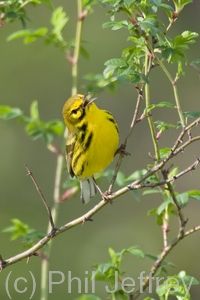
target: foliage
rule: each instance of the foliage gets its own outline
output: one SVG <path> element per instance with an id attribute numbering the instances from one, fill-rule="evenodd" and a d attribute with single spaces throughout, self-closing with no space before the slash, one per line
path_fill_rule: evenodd
<path id="1" fill-rule="evenodd" d="M 15 240 L 21 237 L 22 239 L 23 247 L 24 249 L 28 249 L 32 246 L 39 240 L 45 236 L 45 233 L 43 232 L 39 232 L 34 229 L 29 227 L 29 225 L 24 223 L 20 220 L 15 218 L 11 220 L 13 224 L 13 225 L 8 227 L 3 230 L 4 233 L 11 233 L 11 241 Z"/>
<path id="2" fill-rule="evenodd" d="M 19 123 L 27 123 L 26 127 L 25 125 L 25 130 L 28 136 L 30 136 L 35 140 L 39 138 L 43 138 L 47 144 L 48 144 L 52 142 L 54 137 L 57 136 L 61 136 L 63 133 L 64 126 L 62 121 L 58 120 L 53 120 L 46 122 L 41 121 L 40 118 L 38 109 L 38 105 L 37 101 L 33 101 L 33 102 L 30 108 L 30 117 L 25 116 L 22 111 L 18 108 L 14 108 L 7 106 L 0 106 L 0 117 L 4 120 L 9 120 L 15 118 L 17 118 Z"/>

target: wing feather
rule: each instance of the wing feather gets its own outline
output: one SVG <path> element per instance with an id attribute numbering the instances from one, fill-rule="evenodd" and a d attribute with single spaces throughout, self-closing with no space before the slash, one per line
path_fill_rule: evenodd
<path id="1" fill-rule="evenodd" d="M 72 168 L 72 161 L 74 149 L 75 143 L 75 137 L 70 137 L 70 136 L 69 134 L 66 144 L 66 157 L 68 172 L 70 173 L 71 177 L 74 177 L 75 175 Z"/>

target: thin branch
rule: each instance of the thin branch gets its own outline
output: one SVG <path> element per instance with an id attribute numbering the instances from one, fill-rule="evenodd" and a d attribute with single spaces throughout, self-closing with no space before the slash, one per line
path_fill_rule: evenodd
<path id="1" fill-rule="evenodd" d="M 72 66 L 72 82 L 73 80 L 72 87 L 72 95 L 76 95 L 77 93 L 77 89 L 78 71 L 78 62 L 80 49 L 81 39 L 82 30 L 83 18 L 81 17 L 82 13 L 82 0 L 77 0 L 77 9 L 78 15 L 76 31 L 76 35 L 75 40 L 76 42 L 73 56 L 73 60 L 74 62 Z"/>
<path id="2" fill-rule="evenodd" d="M 32 172 L 31 172 L 26 164 L 24 164 L 24 166 L 26 169 L 28 173 L 27 176 L 31 176 L 30 177 L 34 184 L 36 189 L 40 196 L 47 211 L 49 216 L 49 220 L 52 228 L 52 231 L 56 230 L 55 225 L 53 220 L 51 210 L 49 205 L 48 207 L 48 205 L 43 194 L 34 177 Z"/>
<path id="3" fill-rule="evenodd" d="M 164 169 L 162 172 L 164 179 L 166 182 L 168 190 L 176 207 L 178 215 L 180 228 L 182 228 L 182 234 L 184 233 L 185 221 L 184 217 L 182 213 L 181 208 L 178 203 L 174 190 L 172 186 L 171 182 L 168 181 L 168 178 L 167 173 Z M 191 170 L 191 165 L 190 167 L 178 174 L 177 173 L 178 177 L 183 176 L 181 175 L 185 174 Z M 196 163 L 196 160 L 194 164 L 195 164 L 195 169 L 199 162 L 198 159 Z M 176 179 L 177 179 L 174 175 L 173 177 L 173 182 L 175 178 Z M 192 167 L 193 170 L 193 165 Z"/>
<path id="4" fill-rule="evenodd" d="M 148 114 L 148 122 L 152 140 L 154 148 L 156 160 L 159 162 L 160 160 L 160 154 L 159 149 L 158 140 L 156 137 L 156 133 L 155 126 L 153 120 L 152 114 L 150 111 Z M 145 61 L 144 67 L 145 65 L 145 70 L 144 72 L 146 76 L 148 76 L 151 64 L 152 64 L 152 55 L 153 51 L 150 52 L 150 55 L 149 53 L 150 49 L 151 48 L 147 46 L 146 50 Z M 146 108 L 150 106 L 151 102 L 150 101 L 150 87 L 149 83 L 145 83 L 145 98 Z"/>
<path id="5" fill-rule="evenodd" d="M 183 171 L 172 177 L 158 183 L 152 184 L 148 182 L 144 183 L 145 180 L 163 167 L 167 162 L 181 151 L 181 147 L 178 148 L 186 132 L 196 125 L 198 125 L 200 121 L 200 118 L 199 118 L 187 126 L 183 129 L 167 157 L 166 157 L 160 162 L 154 166 L 145 174 L 139 179 L 124 187 L 112 194 L 108 196 L 111 201 L 123 194 L 131 190 L 136 189 L 147 187 L 154 187 L 166 184 L 175 180 L 179 178 L 188 172 L 194 170 L 200 162 L 200 160 L 198 157 L 193 164 Z M 86 220 L 90 220 L 92 216 L 96 214 L 100 210 L 109 202 L 102 200 L 84 215 L 62 226 L 54 231 L 54 234 L 51 232 L 42 239 L 32 247 L 26 251 L 21 253 L 6 260 L 4 260 L 0 256 L 0 265 L 2 269 L 21 260 L 34 255 L 41 248 L 56 236 L 67 230 L 80 224 L 83 224 Z M 196 226 L 197 229 L 192 229 L 183 234 L 180 231 L 178 238 L 163 250 L 160 260 L 158 260 L 158 265 L 164 258 L 179 240 L 184 237 L 200 229 L 200 226 Z M 46 208 L 48 208 L 46 201 L 32 174 L 29 170 L 27 166 L 25 166 L 34 183 L 34 184 L 40 195 L 44 203 Z M 184 144 L 184 148 L 188 147 L 191 143 L 197 140 L 197 137 L 196 138 L 190 139 Z M 144 284 L 148 287 L 148 282 Z"/>
<path id="6" fill-rule="evenodd" d="M 0 256 L 0 261 L 3 261 L 0 265 L 2 269 L 28 257 L 35 255 L 35 253 L 52 239 L 62 233 L 80 224 L 84 224 L 86 220 L 91 220 L 91 217 L 109 203 L 106 201 L 102 200 L 90 210 L 85 214 L 78 218 L 64 225 L 59 228 L 58 227 L 52 236 L 52 232 L 51 232 L 32 247 L 26 251 L 23 252 L 6 260 L 1 260 Z M 178 178 L 187 172 L 196 168 L 200 161 L 198 158 L 193 165 L 186 169 L 186 170 L 181 172 L 172 178 L 166 180 L 159 183 L 153 184 L 148 183 L 144 184 L 141 184 L 145 176 L 149 177 L 151 173 L 147 172 L 149 176 L 145 175 L 138 180 L 136 185 L 136 181 L 129 185 L 108 196 L 111 201 L 123 194 L 127 192 L 131 189 L 137 189 L 147 187 L 154 187 L 158 185 L 165 184 Z M 172 243 L 169 250 L 169 246 L 165 247 L 161 255 L 162 257 L 161 262 L 168 253 L 174 246 Z M 200 225 L 198 229 L 189 231 L 184 234 L 179 234 L 179 239 L 180 239 L 200 229 Z M 154 167 L 154 172 L 156 172 L 155 169 Z"/>
<path id="7" fill-rule="evenodd" d="M 184 233 L 184 237 L 191 235 L 191 234 L 200 230 L 200 225 L 199 225 L 197 226 L 196 226 L 189 230 Z"/>
<path id="8" fill-rule="evenodd" d="M 183 151 L 186 147 L 192 143 L 198 141 L 196 140 L 200 140 L 200 136 L 197 136 L 193 138 L 189 138 L 189 140 L 183 144 L 175 151 L 174 152 L 175 155 L 179 154 L 178 153 Z"/>
<path id="9" fill-rule="evenodd" d="M 200 158 L 197 157 L 194 163 L 187 168 L 180 172 L 176 175 L 170 178 L 166 178 L 166 179 L 156 183 L 151 183 L 149 182 L 144 184 L 136 185 L 135 186 L 133 182 L 131 185 L 132 185 L 132 189 L 136 189 L 134 186 L 136 187 L 137 186 L 137 189 L 146 187 L 154 188 L 158 186 L 162 186 L 171 182 L 173 182 L 177 179 L 189 172 L 195 170 L 198 165 L 200 162 Z M 177 200 L 175 200 L 175 204 L 177 207 L 177 209 L 180 209 L 179 204 L 178 206 Z M 180 219 L 183 220 L 183 218 L 181 215 Z M 184 223 L 185 221 L 181 222 Z"/>
<path id="10" fill-rule="evenodd" d="M 59 206 L 60 190 L 61 178 L 63 167 L 63 162 L 64 158 L 62 154 L 59 154 L 57 157 L 56 170 L 55 174 L 54 191 L 54 204 L 52 208 L 52 217 L 55 223 L 56 223 L 58 218 L 59 210 L 60 204 Z M 46 251 L 46 259 L 42 259 L 41 272 L 41 296 L 40 300 L 45 300 L 47 299 L 48 291 L 48 278 L 49 260 L 48 260 L 50 256 L 52 245 L 50 242 Z M 51 230 L 50 223 L 47 229 L 47 233 L 51 231 Z M 52 231 L 52 236 L 54 235 L 55 231 Z"/>
<path id="11" fill-rule="evenodd" d="M 137 89 L 138 91 L 138 95 L 136 105 L 134 112 L 133 117 L 128 134 L 127 135 L 123 144 L 122 145 L 122 146 L 125 151 L 128 142 L 130 138 L 133 131 L 134 127 L 137 122 L 137 117 L 141 101 L 142 97 L 143 99 L 142 89 Z M 124 156 L 123 151 L 121 151 L 116 165 L 114 174 L 111 181 L 108 191 L 108 194 L 110 194 L 112 193 L 112 189 L 116 180 L 117 176 L 119 170 Z"/>
<path id="12" fill-rule="evenodd" d="M 168 239 L 167 235 L 169 231 L 169 226 L 168 222 L 165 218 L 164 216 L 163 219 L 163 223 L 162 228 L 163 236 L 163 240 L 164 248 L 166 247 L 168 243 Z"/>
<path id="13" fill-rule="evenodd" d="M 198 230 L 200 230 L 200 226 L 197 226 L 193 231 L 191 230 L 188 231 L 184 234 L 179 234 L 168 246 L 163 249 L 159 257 L 152 266 L 150 270 L 149 274 L 151 274 L 151 278 L 155 275 L 162 263 L 162 262 L 165 258 L 172 250 L 181 240 L 194 232 L 195 232 Z M 148 276 L 145 277 L 141 290 L 141 287 L 134 292 L 133 296 L 133 300 L 136 300 L 149 285 L 149 281 L 150 277 Z"/>
<path id="14" fill-rule="evenodd" d="M 173 199 L 178 211 L 179 220 L 180 222 L 179 227 L 179 231 L 177 237 L 168 245 L 166 245 L 166 241 L 164 241 L 164 247 L 159 257 L 153 265 L 150 270 L 151 277 L 152 275 L 153 277 L 158 270 L 161 265 L 163 260 L 169 253 L 182 239 L 195 232 L 199 230 L 200 230 L 200 225 L 197 226 L 185 232 L 184 231 L 188 220 L 184 220 L 180 207 L 178 204 L 176 197 L 173 197 Z M 169 181 L 175 180 L 176 179 L 190 171 L 195 169 L 200 162 L 200 158 L 197 158 L 195 162 L 189 167 L 175 176 L 172 177 L 174 178 L 164 180 L 164 182 L 168 184 L 168 187 L 172 190 L 170 190 L 171 195 L 173 196 L 174 193 L 173 190 L 169 184 Z M 137 299 L 140 295 L 142 293 L 141 290 L 144 291 L 149 285 L 149 276 L 146 276 L 146 277 L 143 283 L 142 290 L 141 287 L 133 294 L 133 299 Z"/>
<path id="15" fill-rule="evenodd" d="M 181 109 L 180 102 L 178 94 L 177 84 L 176 86 L 177 79 L 175 80 L 174 80 L 169 72 L 161 60 L 157 57 L 155 57 L 158 63 L 168 78 L 170 82 L 172 85 L 173 90 L 174 94 L 175 101 L 178 114 L 181 122 L 182 128 L 186 127 L 185 126 L 185 121 L 183 115 L 183 113 Z"/>

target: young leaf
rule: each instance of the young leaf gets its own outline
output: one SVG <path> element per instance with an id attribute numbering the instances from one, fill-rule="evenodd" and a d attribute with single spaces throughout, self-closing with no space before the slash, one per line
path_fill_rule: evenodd
<path id="1" fill-rule="evenodd" d="M 106 66 L 121 67 L 126 67 L 127 65 L 126 61 L 123 59 L 118 58 L 115 58 L 108 60 L 103 64 Z"/>
<path id="2" fill-rule="evenodd" d="M 153 260 L 153 261 L 157 261 L 159 257 L 160 256 L 153 255 L 148 253 L 144 255 L 146 256 L 144 257 L 147 257 Z M 167 266 L 168 265 L 172 267 L 174 267 L 176 266 L 172 263 L 165 260 L 164 259 L 161 263 L 161 265 L 166 265 Z"/>
<path id="3" fill-rule="evenodd" d="M 126 181 L 132 181 L 136 180 L 140 178 L 145 174 L 147 173 L 147 170 L 145 169 L 141 169 L 143 170 L 138 170 L 133 173 L 126 178 Z"/>
<path id="4" fill-rule="evenodd" d="M 117 253 L 117 256 L 122 257 L 125 253 L 129 253 L 134 255 L 140 258 L 144 258 L 145 256 L 144 252 L 139 249 L 138 250 L 138 246 L 132 246 L 132 247 L 125 249 L 124 248 L 121 252 Z"/>
<path id="5" fill-rule="evenodd" d="M 186 206 L 189 200 L 189 196 L 188 192 L 184 192 L 186 193 L 178 194 L 176 197 L 177 201 L 179 205 L 179 206 L 184 207 Z"/>
<path id="6" fill-rule="evenodd" d="M 7 120 L 9 120 L 20 116 L 24 113 L 18 108 L 12 108 L 9 106 L 0 106 L 0 119 Z"/>
<path id="7" fill-rule="evenodd" d="M 7 41 L 9 41 L 22 37 L 24 37 L 24 43 L 27 44 L 28 44 L 36 40 L 37 38 L 45 36 L 48 30 L 49 29 L 42 27 L 44 28 L 35 29 L 37 30 L 32 29 L 28 29 L 22 30 L 15 32 L 8 36 Z"/>
<path id="8" fill-rule="evenodd" d="M 46 6 L 48 8 L 52 10 L 54 9 L 54 6 L 52 2 L 50 1 L 52 0 L 40 0 L 42 4 Z"/>
<path id="9" fill-rule="evenodd" d="M 30 228 L 29 229 L 29 225 L 24 223 L 20 220 L 16 218 L 15 218 L 11 220 L 13 224 L 13 226 L 8 227 L 3 230 L 4 233 L 12 233 L 11 240 L 15 240 L 19 237 L 24 236 L 33 232 L 35 230 Z"/>
<path id="10" fill-rule="evenodd" d="M 200 115 L 200 111 L 196 111 L 192 112 L 193 111 L 186 111 L 188 112 L 183 112 L 183 114 L 185 117 L 198 118 Z"/>
<path id="11" fill-rule="evenodd" d="M 83 295 L 75 299 L 76 300 L 102 300 L 100 298 L 95 295 L 91 295 L 90 294 L 86 295 Z"/>
<path id="12" fill-rule="evenodd" d="M 160 158 L 163 159 L 168 156 L 168 155 L 171 150 L 170 148 L 162 148 L 162 150 L 161 148 L 159 152 L 160 154 Z"/>
<path id="13" fill-rule="evenodd" d="M 138 23 L 138 24 L 141 28 L 143 30 L 151 33 L 152 36 L 155 36 L 158 32 L 159 34 L 159 31 L 158 26 L 159 28 L 158 20 L 156 18 L 148 17 L 147 18 L 139 22 Z"/>
<path id="14" fill-rule="evenodd" d="M 30 107 L 30 116 L 32 120 L 38 120 L 39 118 L 38 103 L 36 100 L 34 101 L 33 101 Z"/>
<path id="15" fill-rule="evenodd" d="M 66 13 L 64 12 L 62 7 L 58 7 L 53 11 L 52 15 L 51 22 L 53 26 L 54 27 L 53 32 L 57 34 L 60 34 L 61 31 L 68 21 L 69 19 L 70 18 L 66 17 Z"/>
<path id="16" fill-rule="evenodd" d="M 172 199 L 170 198 L 169 198 L 161 204 L 158 208 L 157 210 L 157 214 L 160 215 L 169 205 L 173 203 Z"/>
<path id="17" fill-rule="evenodd" d="M 162 193 L 162 191 L 157 189 L 153 189 L 149 190 L 150 189 L 146 190 L 141 194 L 144 195 L 153 194 L 158 193 Z"/>
<path id="18" fill-rule="evenodd" d="M 192 198 L 198 201 L 200 201 L 200 191 L 198 190 L 191 190 L 187 192 L 190 198 Z"/>

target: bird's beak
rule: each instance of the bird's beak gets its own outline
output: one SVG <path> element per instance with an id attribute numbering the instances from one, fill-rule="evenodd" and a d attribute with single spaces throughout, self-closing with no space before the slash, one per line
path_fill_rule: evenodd
<path id="1" fill-rule="evenodd" d="M 94 101 L 98 98 L 96 97 L 89 100 L 88 98 L 87 100 L 87 96 L 90 94 L 88 92 L 84 97 L 83 107 L 85 108 L 85 107 L 89 105 Z"/>

